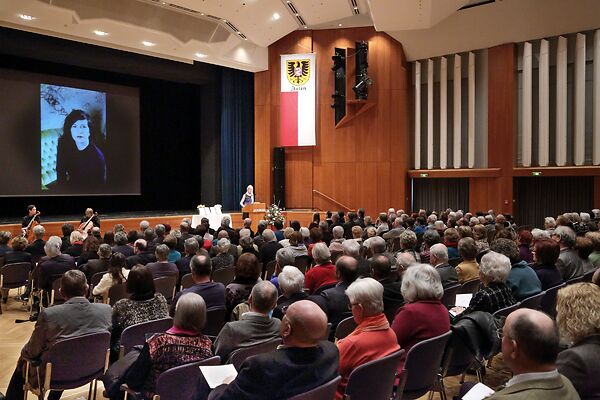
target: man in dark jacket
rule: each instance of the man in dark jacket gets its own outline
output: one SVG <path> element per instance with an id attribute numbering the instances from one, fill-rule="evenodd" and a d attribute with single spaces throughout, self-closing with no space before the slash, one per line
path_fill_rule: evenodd
<path id="1" fill-rule="evenodd" d="M 391 324 L 395 315 L 396 310 L 404 304 L 404 300 L 401 291 L 402 282 L 398 278 L 398 273 L 392 273 L 389 258 L 383 255 L 375 255 L 371 261 L 371 273 L 372 277 L 381 283 L 384 289 L 383 295 L 384 313 Z"/>
<path id="2" fill-rule="evenodd" d="M 37 288 L 48 291 L 52 289 L 53 279 L 76 267 L 74 258 L 66 254 L 61 254 L 60 248 L 62 244 L 61 238 L 57 236 L 51 236 L 46 243 L 44 247 L 46 256 L 41 258 L 33 273 Z"/>
<path id="3" fill-rule="evenodd" d="M 137 239 L 134 244 L 134 249 L 135 255 L 127 258 L 127 265 L 130 270 L 132 266 L 138 264 L 145 265 L 151 262 L 155 262 L 156 258 L 153 251 L 147 250 L 147 244 L 146 240 L 142 239 Z"/>

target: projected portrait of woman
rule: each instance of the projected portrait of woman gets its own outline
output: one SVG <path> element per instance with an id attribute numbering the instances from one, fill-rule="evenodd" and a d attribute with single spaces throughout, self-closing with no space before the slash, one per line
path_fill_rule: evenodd
<path id="1" fill-rule="evenodd" d="M 81 189 L 98 187 L 106 182 L 106 163 L 104 155 L 93 141 L 94 134 L 90 134 L 93 129 L 92 122 L 89 115 L 85 111 L 78 109 L 74 109 L 65 117 L 62 135 L 58 141 L 56 158 L 57 188 Z"/>

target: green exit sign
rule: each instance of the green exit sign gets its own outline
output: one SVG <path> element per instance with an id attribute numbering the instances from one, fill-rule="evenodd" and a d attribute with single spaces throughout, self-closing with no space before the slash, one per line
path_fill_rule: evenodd
<path id="1" fill-rule="evenodd" d="M 428 173 L 420 173 L 420 177 L 424 177 L 422 178 L 427 177 L 428 177 Z"/>
<path id="2" fill-rule="evenodd" d="M 541 176 L 542 174 L 542 172 L 540 171 L 534 171 L 530 174 L 533 176 Z"/>

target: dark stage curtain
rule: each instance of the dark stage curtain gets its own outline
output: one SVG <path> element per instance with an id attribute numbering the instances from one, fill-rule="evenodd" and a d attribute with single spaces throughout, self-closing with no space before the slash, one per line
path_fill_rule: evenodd
<path id="1" fill-rule="evenodd" d="M 421 208 L 428 210 L 435 210 L 439 212 L 445 211 L 448 208 L 455 210 L 459 209 L 468 210 L 469 198 L 469 182 L 468 178 L 439 178 L 437 179 L 413 179 L 413 199 L 412 210 L 417 211 Z"/>
<path id="2" fill-rule="evenodd" d="M 254 82 L 252 73 L 224 68 L 222 76 L 221 138 L 221 172 L 222 202 L 223 210 L 240 210 L 239 201 L 248 184 L 254 185 L 254 102 Z"/>

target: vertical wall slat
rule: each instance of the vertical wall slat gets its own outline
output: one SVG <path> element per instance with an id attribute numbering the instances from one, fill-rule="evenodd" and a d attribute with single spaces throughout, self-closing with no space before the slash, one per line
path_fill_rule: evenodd
<path id="1" fill-rule="evenodd" d="M 440 62 L 440 169 L 447 169 L 447 153 L 448 149 L 447 142 L 447 57 L 441 57 Z"/>
<path id="2" fill-rule="evenodd" d="M 549 85 L 549 42 L 544 39 L 540 42 L 539 65 L 538 103 L 539 110 L 538 113 L 539 118 L 538 127 L 538 162 L 539 166 L 548 166 L 549 162 L 549 98 L 550 94 Z"/>
<path id="3" fill-rule="evenodd" d="M 533 73 L 532 50 L 532 44 L 525 41 L 523 49 L 523 74 L 522 85 L 522 107 L 521 112 L 522 116 L 521 121 L 521 160 L 522 166 L 527 167 L 531 166 L 532 152 L 532 79 Z"/>
<path id="4" fill-rule="evenodd" d="M 414 167 L 416 170 L 420 169 L 421 139 L 420 141 L 421 131 L 421 64 L 418 60 L 415 64 L 415 104 L 414 133 Z"/>
<path id="5" fill-rule="evenodd" d="M 594 70 L 593 79 L 593 121 L 593 165 L 600 165 L 600 29 L 595 31 L 594 40 L 594 57 L 593 66 Z"/>
<path id="6" fill-rule="evenodd" d="M 462 78 L 461 57 L 459 54 L 454 54 L 453 97 L 453 168 L 461 168 L 461 131 L 462 127 L 461 120 L 461 82 Z"/>
<path id="7" fill-rule="evenodd" d="M 433 59 L 429 59 L 427 67 L 427 82 L 428 94 L 427 103 L 428 107 L 427 112 L 427 153 L 426 151 L 427 157 L 426 164 L 428 170 L 433 168 L 433 123 L 433 116 L 434 112 L 433 108 L 434 78 L 434 63 Z"/>
<path id="8" fill-rule="evenodd" d="M 575 64 L 574 107 L 574 164 L 579 166 L 585 164 L 585 83 L 586 43 L 584 34 L 578 33 L 576 37 Z"/>
<path id="9" fill-rule="evenodd" d="M 561 35 L 558 39 L 558 44 L 556 68 L 557 75 L 556 82 L 556 166 L 562 166 L 566 165 L 567 159 L 567 39 Z"/>
<path id="10" fill-rule="evenodd" d="M 475 164 L 475 92 L 475 53 L 469 51 L 468 62 L 468 168 L 474 168 Z"/>

